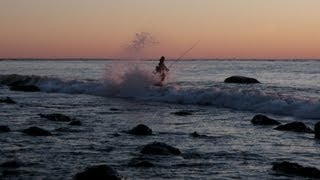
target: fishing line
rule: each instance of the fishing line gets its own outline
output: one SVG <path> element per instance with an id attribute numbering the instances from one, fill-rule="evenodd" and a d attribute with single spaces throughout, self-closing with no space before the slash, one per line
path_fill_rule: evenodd
<path id="1" fill-rule="evenodd" d="M 174 65 L 176 63 L 189 52 L 201 41 L 199 40 L 194 44 L 193 45 L 193 46 L 185 51 L 182 55 L 173 62 L 169 67 L 169 68 L 173 66 L 171 65 Z"/>

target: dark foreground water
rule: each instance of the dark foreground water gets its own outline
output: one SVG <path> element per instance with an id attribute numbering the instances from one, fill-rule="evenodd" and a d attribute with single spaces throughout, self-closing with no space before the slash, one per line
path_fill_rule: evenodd
<path id="1" fill-rule="evenodd" d="M 12 160 L 20 161 L 21 167 L 14 168 L 15 174 L 0 177 L 6 179 L 69 179 L 88 166 L 98 164 L 108 164 L 128 179 L 293 179 L 295 176 L 289 176 L 272 171 L 272 162 L 287 160 L 307 166 L 320 167 L 320 141 L 315 140 L 313 134 L 296 133 L 273 130 L 273 126 L 269 127 L 253 126 L 250 121 L 254 115 L 261 113 L 284 122 L 301 121 L 312 127 L 320 118 L 320 77 L 319 73 L 320 63 L 314 61 L 298 62 L 248 61 L 242 62 L 230 61 L 196 61 L 179 63 L 172 68 L 169 81 L 164 87 L 151 86 L 154 79 L 150 74 L 156 62 L 133 62 L 67 61 L 62 62 L 46 61 L 2 61 L 0 65 L 0 80 L 6 78 L 18 78 L 9 74 L 33 75 L 35 85 L 39 86 L 42 91 L 33 93 L 10 91 L 6 85 L 0 85 L 0 97 L 10 96 L 17 104 L 0 104 L 1 125 L 8 125 L 12 131 L 7 133 L 0 133 L 0 163 Z M 181 150 L 182 156 L 145 156 L 140 153 L 143 146 L 154 141 L 164 142 Z M 75 117 L 83 122 L 82 126 L 71 126 L 64 122 L 53 122 L 40 117 L 38 113 L 61 113 Z M 263 84 L 249 85 L 236 85 L 224 84 L 223 80 L 230 75 L 243 75 L 257 78 Z M 127 131 L 140 123 L 148 125 L 155 133 L 151 136 L 136 136 L 128 134 Z M 31 126 L 37 126 L 48 130 L 54 135 L 46 137 L 31 137 L 20 131 Z M 138 157 L 148 158 L 156 166 L 149 168 L 129 167 L 130 160 Z M 180 110 L 187 110 L 194 113 L 190 116 L 177 116 L 171 113 Z M 190 134 L 194 131 L 207 137 L 194 138 Z M 0 167 L 2 172 L 9 169 Z M 110 108 L 118 108 L 116 112 Z"/>

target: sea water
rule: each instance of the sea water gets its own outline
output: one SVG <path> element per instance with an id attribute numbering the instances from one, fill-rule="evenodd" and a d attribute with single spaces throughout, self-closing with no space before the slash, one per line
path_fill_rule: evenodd
<path id="1" fill-rule="evenodd" d="M 38 86 L 41 91 L 31 93 L 10 91 L 8 86 L 0 84 L 0 97 L 10 97 L 18 103 L 14 105 L 0 104 L 1 125 L 8 125 L 13 132 L 0 134 L 1 149 L 0 163 L 10 160 L 16 160 L 23 163 L 10 178 L 33 179 L 70 179 L 77 173 L 91 165 L 108 164 L 128 179 L 232 179 L 236 178 L 251 179 L 261 178 L 266 179 L 284 179 L 288 177 L 272 171 L 272 162 L 287 160 L 307 166 L 319 167 L 319 142 L 314 139 L 312 134 L 306 134 L 277 131 L 270 127 L 253 126 L 250 121 L 255 114 L 263 114 L 276 119 L 282 123 L 301 121 L 311 127 L 320 119 L 320 61 L 261 61 L 213 61 L 205 60 L 179 61 L 171 66 L 164 86 L 160 87 L 152 85 L 159 80 L 153 73 L 157 61 L 100 61 L 86 60 L 82 61 L 22 60 L 19 61 L 0 61 L 0 81 L 14 81 L 28 77 L 32 79 L 29 83 Z M 140 152 L 143 146 L 154 141 L 164 142 L 180 149 L 183 156 L 158 157 L 150 159 L 156 167 L 148 168 L 136 168 L 128 165 L 131 159 L 142 156 Z M 62 122 L 52 122 L 40 117 L 38 113 L 63 113 L 74 117 L 82 121 L 83 125 L 75 127 Z M 260 81 L 260 84 L 225 84 L 224 79 L 234 75 L 253 77 Z M 48 130 L 54 134 L 49 137 L 29 137 L 20 131 L 31 126 L 37 126 Z M 154 135 L 143 137 L 130 135 L 126 132 L 142 122 L 152 128 Z M 192 116 L 177 116 L 171 113 L 182 110 L 192 111 Z M 196 132 L 207 137 L 195 138 L 189 134 Z M 166 66 L 170 66 L 172 62 L 168 61 Z"/>

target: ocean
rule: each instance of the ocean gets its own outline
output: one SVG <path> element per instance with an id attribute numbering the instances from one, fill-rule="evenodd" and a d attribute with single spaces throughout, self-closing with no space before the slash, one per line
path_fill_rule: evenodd
<path id="1" fill-rule="evenodd" d="M 20 166 L 14 169 L 14 173 L 8 174 L 6 167 L 0 167 L 3 178 L 14 179 L 70 179 L 90 165 L 107 164 L 116 170 L 126 179 L 281 179 L 296 178 L 272 170 L 272 163 L 280 161 L 296 162 L 305 166 L 320 167 L 320 143 L 314 139 L 314 134 L 281 131 L 273 130 L 274 126 L 256 126 L 251 123 L 251 119 L 258 114 L 262 114 L 285 123 L 300 121 L 312 128 L 320 119 L 320 61 L 299 61 L 245 60 L 241 61 L 231 60 L 196 60 L 172 62 L 166 62 L 170 69 L 164 86 L 153 86 L 158 78 L 152 73 L 158 61 L 119 61 L 71 60 L 57 61 L 45 60 L 22 60 L 0 61 L 0 98 L 11 97 L 17 104 L 0 103 L 1 125 L 7 125 L 12 132 L 0 133 L 1 150 L 0 163 L 12 160 L 20 162 Z M 157 156 L 147 157 L 155 166 L 149 168 L 133 167 L 129 165 L 132 159 L 145 156 L 140 152 L 143 146 L 154 141 L 163 142 L 180 149 L 181 156 Z M 32 79 L 27 82 L 40 88 L 40 92 L 29 92 L 11 91 L 5 82 L 22 80 L 28 77 Z M 82 121 L 82 126 L 71 126 L 64 122 L 52 122 L 38 115 L 38 114 L 62 113 Z M 235 75 L 257 78 L 261 84 L 235 84 L 223 83 L 226 78 Z M 34 137 L 23 134 L 22 130 L 32 126 L 36 126 L 50 131 L 53 136 L 41 137 Z M 139 124 L 145 124 L 153 130 L 153 136 L 137 136 L 128 134 L 128 131 Z M 192 115 L 187 116 L 178 116 L 173 113 L 178 111 L 189 111 Z M 191 136 L 194 131 L 202 135 L 198 138 Z"/>

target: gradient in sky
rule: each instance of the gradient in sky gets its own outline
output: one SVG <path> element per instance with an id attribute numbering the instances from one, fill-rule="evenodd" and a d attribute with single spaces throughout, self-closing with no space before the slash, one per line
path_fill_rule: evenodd
<path id="1" fill-rule="evenodd" d="M 118 58 L 124 55 L 123 50 L 126 45 L 131 42 L 135 34 L 141 32 L 150 32 L 160 43 L 156 46 L 146 49 L 140 56 L 146 58 L 157 58 L 162 55 L 173 58 L 177 57 L 199 39 L 201 42 L 186 58 L 320 58 L 320 0 L 314 0 L 217 0 L 89 0 L 0 0 L 0 58 L 22 58 L 26 57 L 41 58 Z"/>

